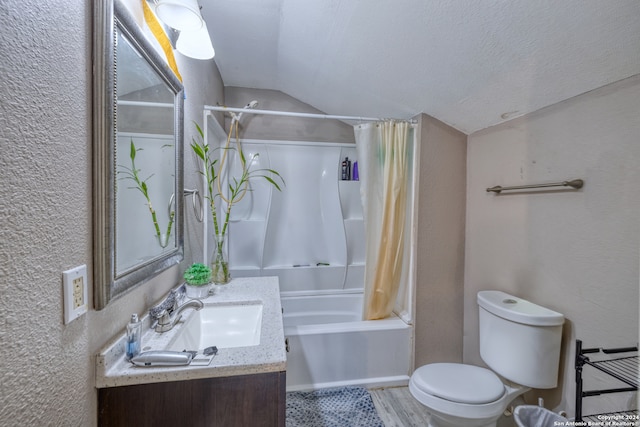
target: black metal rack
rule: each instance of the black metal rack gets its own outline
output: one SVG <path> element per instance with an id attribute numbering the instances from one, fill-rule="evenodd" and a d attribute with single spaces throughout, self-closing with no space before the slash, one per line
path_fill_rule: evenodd
<path id="1" fill-rule="evenodd" d="M 633 416 L 638 414 L 638 410 L 634 410 L 604 414 L 582 415 L 582 399 L 586 397 L 612 393 L 630 392 L 638 390 L 638 346 L 631 347 L 604 349 L 600 348 L 594 348 L 582 349 L 582 340 L 576 340 L 575 370 L 576 378 L 576 408 L 575 421 L 589 421 L 598 422 L 602 420 L 604 416 Z M 582 370 L 584 365 L 588 365 L 600 371 L 605 373 L 626 385 L 618 388 L 583 391 L 583 387 Z M 628 355 L 611 359 L 595 361 L 590 360 L 585 354 L 603 353 L 607 355 L 627 353 L 631 354 L 635 351 L 635 355 Z"/>

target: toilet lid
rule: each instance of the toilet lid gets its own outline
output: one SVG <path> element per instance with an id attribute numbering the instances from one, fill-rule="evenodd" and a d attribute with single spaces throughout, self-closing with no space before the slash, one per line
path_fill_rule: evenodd
<path id="1" fill-rule="evenodd" d="M 491 403 L 499 399 L 504 393 L 504 386 L 501 380 L 491 370 L 476 366 L 451 363 L 435 363 L 419 367 L 412 376 L 415 385 L 426 393 L 451 401 L 460 403 L 477 404 Z"/>

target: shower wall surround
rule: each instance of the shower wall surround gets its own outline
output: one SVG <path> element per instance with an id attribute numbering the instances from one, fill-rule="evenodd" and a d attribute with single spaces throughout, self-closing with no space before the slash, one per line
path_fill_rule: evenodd
<path id="1" fill-rule="evenodd" d="M 363 286 L 365 251 L 364 226 L 358 181 L 344 181 L 340 179 L 340 165 L 345 157 L 357 162 L 355 144 L 337 143 L 244 140 L 242 147 L 248 160 L 255 155 L 253 169 L 269 168 L 278 171 L 287 185 L 280 192 L 263 180 L 252 180 L 251 189 L 240 203 L 234 206 L 229 231 L 229 261 L 233 277 L 274 275 L 279 277 L 281 292 L 333 292 L 343 290 L 360 290 Z"/>

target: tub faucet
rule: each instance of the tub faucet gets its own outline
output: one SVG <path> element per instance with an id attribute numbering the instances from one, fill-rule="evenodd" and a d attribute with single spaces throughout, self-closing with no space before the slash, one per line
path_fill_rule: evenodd
<path id="1" fill-rule="evenodd" d="M 170 310 L 164 309 L 156 313 L 149 313 L 154 319 L 152 320 L 157 321 L 155 327 L 155 331 L 160 333 L 170 331 L 180 319 L 182 311 L 191 307 L 199 310 L 203 308 L 204 305 L 201 300 L 193 299 L 179 306 L 174 310 Z"/>

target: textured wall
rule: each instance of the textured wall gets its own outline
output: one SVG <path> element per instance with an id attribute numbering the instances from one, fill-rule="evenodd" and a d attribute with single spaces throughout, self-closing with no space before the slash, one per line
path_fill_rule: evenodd
<path id="1" fill-rule="evenodd" d="M 0 425 L 37 425 L 90 426 L 96 423 L 96 391 L 94 387 L 94 354 L 114 335 L 121 332 L 132 312 L 142 312 L 178 281 L 179 268 L 173 268 L 112 303 L 102 311 L 92 311 L 68 325 L 63 325 L 62 271 L 86 263 L 91 277 L 92 254 L 91 99 L 91 53 L 92 27 L 91 2 L 76 0 L 3 0 L 0 4 L 0 26 L 2 33 L 0 72 L 0 222 L 0 361 Z M 191 97 L 186 100 L 185 120 L 201 120 L 204 98 L 209 103 L 223 102 L 223 93 L 219 75 L 214 63 L 177 58 Z M 195 173 L 185 172 L 185 183 L 193 182 Z M 187 213 L 187 224 L 194 223 Z"/>
<path id="2" fill-rule="evenodd" d="M 85 317 L 66 327 L 62 323 L 61 271 L 91 261 L 91 248 L 90 117 L 90 9 L 79 1 L 2 1 L 0 8 L 0 26 L 3 36 L 0 90 L 2 94 L 0 136 L 1 145 L 0 176 L 1 223 L 0 227 L 1 335 L 2 384 L 0 414 L 0 425 L 66 425 L 71 420 L 74 425 L 89 425 L 93 393 L 90 386 L 89 317 Z M 67 25 L 63 32 L 61 22 Z"/>
<path id="3" fill-rule="evenodd" d="M 471 135 L 468 142 L 467 211 L 465 285 L 464 362 L 479 363 L 476 293 L 483 289 L 498 289 L 527 299 L 560 312 L 566 316 L 560 389 L 547 395 L 547 405 L 573 410 L 574 382 L 573 362 L 574 338 L 581 338 L 587 346 L 626 346 L 636 344 L 638 337 L 638 270 L 640 227 L 640 192 L 637 185 L 640 181 L 640 145 L 637 140 L 640 133 L 640 77 L 635 77 L 594 91 L 505 124 Z M 560 181 L 571 178 L 583 178 L 586 186 L 580 191 L 536 194 L 517 194 L 497 196 L 485 192 L 486 187 Z M 536 392 L 528 397 L 534 402 Z"/>
<path id="4" fill-rule="evenodd" d="M 460 362 L 462 358 L 463 289 L 466 176 L 466 135 L 424 114 L 420 118 L 420 170 L 416 301 L 415 356 L 415 367 L 435 362 Z"/>

